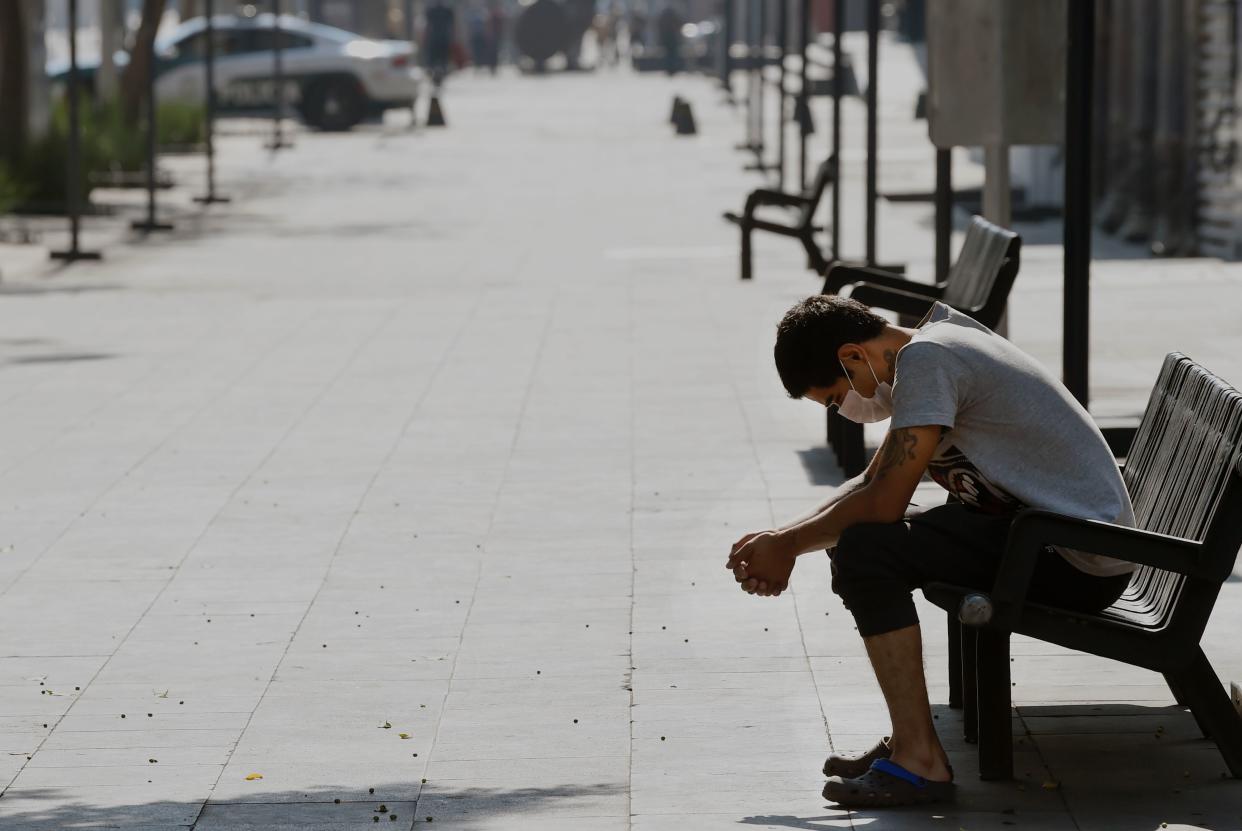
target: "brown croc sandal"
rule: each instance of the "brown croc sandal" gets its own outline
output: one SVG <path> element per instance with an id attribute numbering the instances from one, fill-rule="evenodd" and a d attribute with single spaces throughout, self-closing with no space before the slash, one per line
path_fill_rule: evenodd
<path id="1" fill-rule="evenodd" d="M 878 808 L 928 804 L 954 801 L 956 788 L 953 782 L 937 782 L 925 779 L 896 764 L 889 759 L 880 759 L 875 761 L 869 770 L 859 777 L 847 779 L 837 776 L 830 777 L 823 790 L 824 798 L 845 808 L 874 807 Z"/>
<path id="2" fill-rule="evenodd" d="M 892 750 L 889 746 L 890 737 L 886 736 L 867 752 L 861 755 L 842 755 L 834 753 L 828 756 L 823 768 L 824 776 L 838 776 L 844 779 L 851 779 L 863 775 L 868 771 L 875 760 L 889 758 Z"/>

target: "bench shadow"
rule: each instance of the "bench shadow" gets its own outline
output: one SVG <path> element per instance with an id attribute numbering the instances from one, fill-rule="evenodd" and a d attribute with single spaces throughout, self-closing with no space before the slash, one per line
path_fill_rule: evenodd
<path id="1" fill-rule="evenodd" d="M 31 355 L 10 358 L 7 363 L 15 365 L 45 364 L 66 363 L 107 360 L 118 356 L 105 353 L 55 353 L 57 354 Z"/>
<path id="2" fill-rule="evenodd" d="M 796 451 L 805 472 L 812 485 L 821 486 L 837 486 L 843 483 L 845 479 L 840 467 L 837 463 L 833 451 L 825 445 Z"/>
<path id="3" fill-rule="evenodd" d="M 419 785 L 417 779 L 374 785 L 375 795 L 362 794 L 359 786 L 317 786 L 309 789 L 256 791 L 245 796 L 244 801 L 159 800 L 129 804 L 95 804 L 74 787 L 25 788 L 6 792 L 0 800 L 0 825 L 7 831 L 27 831 L 87 827 L 138 829 L 193 827 L 198 831 L 268 831 L 326 827 L 369 826 L 378 819 L 386 827 L 407 828 L 433 821 L 457 829 L 468 829 L 497 818 L 537 812 L 554 802 L 602 797 L 625 793 L 625 783 L 608 783 L 516 788 L 469 787 L 453 788 L 447 785 Z"/>
<path id="4" fill-rule="evenodd" d="M 766 827 L 774 826 L 783 828 L 802 829 L 809 831 L 826 831 L 826 829 L 849 829 L 853 827 L 850 813 L 842 811 L 842 813 L 811 817 L 800 817 L 789 815 L 765 815 L 746 817 L 738 821 L 740 825 L 752 825 Z"/>
<path id="5" fill-rule="evenodd" d="M 43 295 L 88 293 L 120 290 L 122 286 L 104 284 L 86 285 L 81 284 L 71 285 L 41 285 L 19 284 L 6 284 L 0 283 L 0 296 L 27 296 L 34 297 Z M 65 266 L 57 266 L 52 272 L 60 271 Z"/>

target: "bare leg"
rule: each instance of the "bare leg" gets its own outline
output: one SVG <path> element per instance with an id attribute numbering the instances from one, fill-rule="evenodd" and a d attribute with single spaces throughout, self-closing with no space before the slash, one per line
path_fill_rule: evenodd
<path id="1" fill-rule="evenodd" d="M 952 777 L 945 752 L 934 729 L 923 670 L 923 660 L 920 628 L 917 624 L 880 635 L 864 638 L 866 648 L 889 711 L 892 725 L 891 760 L 902 767 L 931 781 L 950 781 Z"/>

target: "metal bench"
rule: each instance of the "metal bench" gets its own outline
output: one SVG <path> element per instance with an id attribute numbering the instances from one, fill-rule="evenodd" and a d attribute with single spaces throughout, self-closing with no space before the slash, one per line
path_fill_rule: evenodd
<path id="1" fill-rule="evenodd" d="M 979 742 L 980 773 L 983 779 L 1011 779 L 1013 770 L 1010 704 L 1010 633 L 1017 633 L 1162 673 L 1178 703 L 1190 709 L 1205 736 L 1215 741 L 1233 777 L 1242 778 L 1242 722 L 1199 644 L 1223 582 L 1230 576 L 1242 541 L 1242 394 L 1186 357 L 1175 352 L 1166 357 L 1122 471 L 1136 513 L 1137 529 L 1032 510 L 1022 511 L 1015 517 L 994 586 L 988 592 L 936 582 L 923 587 L 926 597 L 949 613 L 950 706 L 963 707 L 966 740 Z M 1035 561 L 1049 544 L 1106 555 L 1140 564 L 1122 598 L 1098 614 L 1075 613 L 1025 601 Z"/>
<path id="2" fill-rule="evenodd" d="M 828 269 L 822 294 L 834 294 L 851 285 L 850 297 L 872 307 L 897 312 L 905 324 L 914 325 L 938 300 L 994 329 L 999 325 L 1020 266 L 1021 238 L 1014 232 L 994 224 L 979 216 L 973 216 L 960 251 L 944 282 L 932 284 L 910 280 L 886 270 L 847 264 L 834 264 Z M 827 440 L 846 476 L 853 477 L 862 472 L 866 465 L 862 426 L 843 418 L 834 412 L 827 415 Z"/>
<path id="3" fill-rule="evenodd" d="M 808 258 L 808 267 L 822 274 L 829 266 L 815 239 L 815 233 L 821 229 L 813 224 L 814 216 L 828 187 L 834 185 L 836 174 L 836 158 L 835 153 L 820 164 L 810 185 L 800 195 L 764 188 L 756 189 L 749 194 L 741 215 L 730 212 L 722 214 L 726 220 L 739 226 L 741 233 L 741 279 L 752 279 L 753 261 L 751 239 L 752 233 L 757 230 L 795 238 L 801 242 Z M 774 206 L 797 209 L 792 224 L 757 218 L 754 214 L 759 207 Z"/>

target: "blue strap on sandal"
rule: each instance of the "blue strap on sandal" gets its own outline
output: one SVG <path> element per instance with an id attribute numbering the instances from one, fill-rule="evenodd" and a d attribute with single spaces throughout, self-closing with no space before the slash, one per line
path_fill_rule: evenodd
<path id="1" fill-rule="evenodd" d="M 926 779 L 909 771 L 886 758 L 877 759 L 871 764 L 871 769 L 878 770 L 893 776 L 904 780 L 919 788 L 926 788 L 929 783 Z"/>

